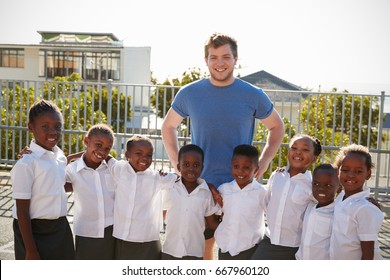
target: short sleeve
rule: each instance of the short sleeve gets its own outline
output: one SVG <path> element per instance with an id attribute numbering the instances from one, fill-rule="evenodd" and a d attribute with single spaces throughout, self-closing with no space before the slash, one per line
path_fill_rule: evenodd
<path id="1" fill-rule="evenodd" d="M 24 162 L 18 161 L 14 166 L 11 171 L 11 177 L 13 192 L 12 197 L 15 199 L 31 199 L 32 191 L 32 187 L 34 180 L 34 175 L 31 164 L 28 164 Z"/>
<path id="2" fill-rule="evenodd" d="M 189 116 L 188 107 L 187 109 L 186 95 L 185 88 L 181 88 L 178 93 L 175 97 L 173 102 L 171 106 L 174 111 L 184 118 Z"/>
<path id="3" fill-rule="evenodd" d="M 359 209 L 356 214 L 357 231 L 361 241 L 373 241 L 377 240 L 378 234 L 382 224 L 384 218 L 383 214 L 376 206 L 367 204 L 368 202 Z"/>
<path id="4" fill-rule="evenodd" d="M 273 104 L 269 97 L 262 89 L 258 89 L 259 93 L 258 91 L 257 105 L 255 117 L 259 119 L 264 119 L 270 116 L 274 108 Z"/>
<path id="5" fill-rule="evenodd" d="M 72 172 L 73 174 L 72 170 L 73 172 L 72 167 L 72 163 L 71 163 L 67 165 L 65 169 L 66 181 L 66 182 L 71 183 L 72 183 Z"/>
<path id="6" fill-rule="evenodd" d="M 220 210 L 220 207 L 214 201 L 212 197 L 212 195 L 210 191 L 209 190 L 209 195 L 207 199 L 206 209 L 205 214 L 206 217 L 210 216 L 216 213 Z"/>

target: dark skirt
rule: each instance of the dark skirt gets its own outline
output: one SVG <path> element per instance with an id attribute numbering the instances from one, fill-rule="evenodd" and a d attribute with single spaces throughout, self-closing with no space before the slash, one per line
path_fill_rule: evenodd
<path id="1" fill-rule="evenodd" d="M 300 247 L 290 247 L 271 244 L 270 240 L 266 235 L 263 240 L 261 240 L 256 251 L 252 256 L 252 260 L 296 260 L 295 255 L 299 248 Z"/>
<path id="2" fill-rule="evenodd" d="M 70 260 L 75 258 L 74 242 L 72 232 L 66 217 L 61 217 L 55 220 L 41 219 L 32 219 L 31 222 L 33 237 L 41 259 L 46 260 Z M 18 220 L 14 219 L 13 223 L 14 237 L 14 242 L 15 260 L 25 260 L 26 252 L 23 239 L 19 227 Z"/>
<path id="3" fill-rule="evenodd" d="M 115 257 L 115 246 L 116 238 L 112 236 L 113 231 L 113 227 L 112 225 L 105 228 L 104 234 L 104 238 L 96 238 L 80 236 L 76 235 L 75 239 L 76 251 L 76 260 L 113 260 Z"/>
<path id="4" fill-rule="evenodd" d="M 188 256 L 184 256 L 180 258 L 175 257 L 169 254 L 163 253 L 161 255 L 161 259 L 164 260 L 203 260 L 203 258 L 202 257 Z"/>
<path id="5" fill-rule="evenodd" d="M 257 243 L 255 246 L 251 248 L 241 252 L 237 255 L 233 256 L 231 256 L 229 252 L 223 253 L 222 254 L 221 249 L 219 249 L 218 254 L 218 259 L 221 260 L 251 260 L 252 256 L 256 250 L 257 246 L 258 247 Z"/>
<path id="6" fill-rule="evenodd" d="M 120 239 L 116 239 L 115 259 L 120 260 L 161 260 L 161 244 L 160 240 L 153 241 L 147 242 L 135 242 L 125 241 Z"/>

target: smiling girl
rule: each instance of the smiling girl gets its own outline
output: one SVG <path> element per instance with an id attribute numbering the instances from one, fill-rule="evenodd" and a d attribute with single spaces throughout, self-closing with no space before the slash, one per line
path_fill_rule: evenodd
<path id="1" fill-rule="evenodd" d="M 13 221 L 15 259 L 52 259 L 57 260 L 74 259 L 74 247 L 72 233 L 67 218 L 67 196 L 64 189 L 65 179 L 65 168 L 67 160 L 61 149 L 56 146 L 61 137 L 62 127 L 62 116 L 58 107 L 50 101 L 39 100 L 29 109 L 29 118 L 28 127 L 35 137 L 30 143 L 31 154 L 26 154 L 16 163 L 11 171 L 11 176 L 13 191 L 12 195 L 16 202 L 13 209 L 14 223 Z"/>
<path id="2" fill-rule="evenodd" d="M 378 234 L 384 218 L 383 213 L 374 205 L 366 199 L 370 193 L 369 189 L 365 187 L 365 183 L 371 176 L 371 171 L 373 164 L 368 148 L 360 145 L 353 144 L 341 149 L 335 161 L 335 165 L 338 169 L 339 179 L 344 191 L 339 194 L 335 202 L 334 219 L 330 244 L 330 259 L 382 259 L 380 252 L 378 241 Z"/>
<path id="3" fill-rule="evenodd" d="M 66 190 L 74 192 L 74 224 L 73 228 L 75 236 L 76 246 L 76 259 L 94 259 L 107 260 L 114 259 L 115 239 L 112 234 L 113 230 L 115 187 L 114 180 L 109 171 L 108 166 L 105 160 L 111 150 L 114 139 L 114 134 L 110 127 L 104 124 L 98 124 L 91 127 L 86 134 L 84 138 L 85 151 L 79 159 L 69 164 L 66 168 L 66 177 L 67 181 Z"/>
<path id="4" fill-rule="evenodd" d="M 312 180 L 311 173 L 308 169 L 315 163 L 322 150 L 319 140 L 309 135 L 301 134 L 292 138 L 289 145 L 288 158 L 289 165 L 281 170 L 273 172 L 268 182 L 267 209 L 267 217 L 268 229 L 265 237 L 260 243 L 252 259 L 266 259 L 270 260 L 277 259 L 288 260 L 295 259 L 295 255 L 298 249 L 301 239 L 303 218 L 306 208 L 313 199 L 311 187 Z"/>

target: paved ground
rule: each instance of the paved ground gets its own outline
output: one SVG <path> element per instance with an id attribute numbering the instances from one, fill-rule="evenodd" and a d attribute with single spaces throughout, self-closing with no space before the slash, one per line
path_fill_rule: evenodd
<path id="1" fill-rule="evenodd" d="M 0 170 L 0 260 L 13 260 L 14 258 L 13 244 L 12 215 L 12 211 L 13 201 L 11 197 L 11 183 L 9 175 L 9 172 L 4 171 Z M 385 219 L 380 231 L 379 236 L 380 247 L 382 252 L 382 256 L 386 259 L 390 259 L 390 216 L 385 213 Z M 68 201 L 68 218 L 72 226 L 73 214 L 73 197 L 74 196 L 70 195 Z M 388 203 L 384 208 L 390 207 L 390 203 Z"/>

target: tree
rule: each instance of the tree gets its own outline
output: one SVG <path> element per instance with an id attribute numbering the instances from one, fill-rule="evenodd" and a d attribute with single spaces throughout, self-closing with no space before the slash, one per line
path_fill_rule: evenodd
<path id="1" fill-rule="evenodd" d="M 282 118 L 285 128 L 285 133 L 283 139 L 282 144 L 277 154 L 267 170 L 263 175 L 264 178 L 268 178 L 272 172 L 276 167 L 280 167 L 287 166 L 288 163 L 287 158 L 288 148 L 288 144 L 291 138 L 297 134 L 296 126 L 290 124 L 292 123 L 286 118 L 284 117 Z M 260 122 L 257 127 L 257 130 L 255 131 L 254 140 L 255 142 L 266 143 L 267 139 L 267 131 L 263 123 Z M 260 153 L 263 145 L 257 146 Z"/>
<path id="2" fill-rule="evenodd" d="M 156 91 L 154 93 L 151 97 L 151 103 L 153 107 L 157 109 L 157 115 L 162 118 L 164 117 L 166 113 L 170 108 L 174 98 L 177 93 L 181 87 L 185 85 L 201 79 L 207 77 L 207 72 L 201 73 L 200 68 L 190 68 L 183 73 L 181 78 L 175 78 L 171 80 L 167 79 L 162 83 L 163 87 L 156 87 Z M 152 83 L 156 85 L 158 83 L 157 79 L 152 79 Z"/>
<path id="3" fill-rule="evenodd" d="M 379 101 L 377 97 L 373 96 L 360 96 L 348 95 L 346 89 L 342 94 L 338 93 L 335 87 L 330 95 L 324 93 L 309 95 L 303 103 L 302 111 L 300 115 L 302 124 L 304 129 L 303 132 L 317 137 L 321 142 L 323 146 L 341 146 L 348 145 L 352 143 L 360 144 L 372 148 L 377 148 L 377 143 L 378 131 L 377 126 L 379 118 Z M 335 151 L 329 150 L 325 152 L 325 159 L 330 162 L 335 156 Z"/>
<path id="4" fill-rule="evenodd" d="M 298 122 L 303 129 L 298 132 L 296 126 L 292 125 L 290 121 L 284 118 L 283 119 L 286 130 L 282 146 L 274 159 L 278 166 L 287 166 L 288 143 L 292 137 L 298 133 L 304 133 L 318 138 L 321 142 L 321 146 L 338 147 L 355 143 L 373 148 L 377 148 L 377 141 L 378 131 L 376 125 L 379 119 L 379 100 L 374 96 L 356 96 L 345 94 L 349 92 L 337 93 L 337 89 L 333 88 L 332 93 L 317 93 L 309 94 L 303 102 Z M 260 123 L 255 134 L 254 140 L 262 143 L 266 142 L 267 133 L 262 123 Z M 324 162 L 332 163 L 337 149 L 326 149 L 321 156 Z M 274 168 L 271 166 L 269 171 L 264 176 L 266 179 Z"/>
<path id="5" fill-rule="evenodd" d="M 45 82 L 41 88 L 36 93 L 33 86 L 28 89 L 22 88 L 18 85 L 13 89 L 4 89 L 2 93 L 2 97 L 4 101 L 1 110 L 2 119 L 1 124 L 6 126 L 19 127 L 27 127 L 28 118 L 27 114 L 30 106 L 38 99 L 43 98 L 52 101 L 57 104 L 61 111 L 64 119 L 64 131 L 62 139 L 59 144 L 63 149 L 66 154 L 83 149 L 83 131 L 89 129 L 93 124 L 100 123 L 107 123 L 109 112 L 113 121 L 109 125 L 113 126 L 114 131 L 123 132 L 125 128 L 126 122 L 130 119 L 131 113 L 131 103 L 130 96 L 126 96 L 121 92 L 116 89 L 109 90 L 105 87 L 101 87 L 101 93 L 93 86 L 80 83 L 81 79 L 77 72 L 67 77 L 56 77 L 53 82 Z M 23 146 L 29 144 L 27 140 L 33 137 L 28 131 L 20 129 L 21 130 L 1 130 L 1 152 L 3 155 L 7 154 L 9 158 L 14 158 Z M 19 148 L 12 145 L 6 145 L 10 138 L 13 143 L 19 144 Z M 129 111 L 127 115 L 125 111 L 126 107 Z M 71 134 L 66 130 L 72 130 Z M 74 133 L 74 131 L 80 131 L 80 133 Z"/>

